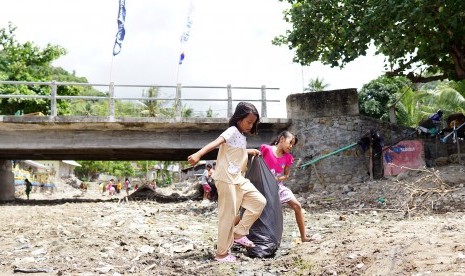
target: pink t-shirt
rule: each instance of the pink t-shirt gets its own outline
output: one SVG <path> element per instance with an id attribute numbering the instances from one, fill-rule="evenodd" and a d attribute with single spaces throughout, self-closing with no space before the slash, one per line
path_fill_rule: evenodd
<path id="1" fill-rule="evenodd" d="M 273 150 L 273 146 L 265 144 L 260 145 L 260 150 L 262 154 L 263 158 L 265 162 L 273 173 L 277 176 L 282 174 L 285 166 L 289 166 L 289 167 L 293 164 L 294 160 L 294 157 L 289 153 L 285 153 L 282 157 L 278 157 L 274 154 Z"/>

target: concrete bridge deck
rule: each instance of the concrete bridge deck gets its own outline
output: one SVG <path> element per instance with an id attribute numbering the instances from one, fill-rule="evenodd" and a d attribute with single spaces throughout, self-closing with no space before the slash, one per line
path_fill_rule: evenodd
<path id="1" fill-rule="evenodd" d="M 106 117 L 30 116 L 0 116 L 0 160 L 24 160 L 28 159 L 39 160 L 160 160 L 185 161 L 188 155 L 194 152 L 219 136 L 228 126 L 228 118 L 168 118 L 170 119 L 125 117 L 119 118 Z M 284 119 L 262 118 L 259 127 L 259 134 L 248 138 L 249 147 L 257 147 L 263 143 L 267 143 L 280 131 L 290 126 L 292 120 Z M 204 159 L 216 159 L 216 150 L 204 157 Z"/>

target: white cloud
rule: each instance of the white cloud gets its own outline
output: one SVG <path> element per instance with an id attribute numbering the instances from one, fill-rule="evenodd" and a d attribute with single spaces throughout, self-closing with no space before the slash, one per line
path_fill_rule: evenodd
<path id="1" fill-rule="evenodd" d="M 274 0 L 192 0 L 195 7 L 194 20 L 189 41 L 184 46 L 186 57 L 182 66 L 178 68 L 178 61 L 181 48 L 180 37 L 184 31 L 190 0 L 127 0 L 126 34 L 121 53 L 113 58 L 112 51 L 117 28 L 116 19 L 118 8 L 118 0 L 14 0 L 0 0 L 0 27 L 6 27 L 9 21 L 17 26 L 17 36 L 20 41 L 32 41 L 41 46 L 51 43 L 60 45 L 68 49 L 68 54 L 58 60 L 55 64 L 86 78 L 92 83 L 108 83 L 112 81 L 118 84 L 146 84 L 175 85 L 177 81 L 185 85 L 214 86 L 248 86 L 259 87 L 263 85 L 280 88 L 279 92 L 270 91 L 268 98 L 283 100 L 280 104 L 270 104 L 269 117 L 285 117 L 285 97 L 291 93 L 299 93 L 311 78 L 319 77 L 331 85 L 327 89 L 358 88 L 382 73 L 382 62 L 380 58 L 366 57 L 358 59 L 341 70 L 316 63 L 304 68 L 292 62 L 293 53 L 284 46 L 279 47 L 271 44 L 271 40 L 285 31 L 288 26 L 283 20 L 282 12 L 287 4 Z M 195 103 L 195 108 L 206 110 L 210 104 Z M 207 93 L 208 97 L 225 97 L 226 91 L 220 91 L 218 96 Z M 138 96 L 138 91 L 131 90 L 131 96 Z"/>

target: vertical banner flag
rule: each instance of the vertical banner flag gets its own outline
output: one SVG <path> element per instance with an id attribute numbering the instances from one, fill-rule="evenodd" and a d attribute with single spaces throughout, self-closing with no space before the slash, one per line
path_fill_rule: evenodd
<path id="1" fill-rule="evenodd" d="M 126 13 L 125 2 L 125 0 L 119 0 L 119 8 L 118 15 L 117 19 L 118 29 L 116 36 L 115 43 L 113 49 L 113 56 L 114 56 L 120 53 L 122 47 L 122 43 L 124 39 L 125 35 L 125 30 L 124 26 Z"/>
<path id="2" fill-rule="evenodd" d="M 183 48 L 184 43 L 186 43 L 189 39 L 192 26 L 193 23 L 194 9 L 195 11 L 194 6 L 192 2 L 190 2 L 189 12 L 188 13 L 186 25 L 186 29 L 182 35 L 181 36 L 181 52 L 179 60 L 179 64 L 181 65 L 185 57 L 185 54 Z"/>

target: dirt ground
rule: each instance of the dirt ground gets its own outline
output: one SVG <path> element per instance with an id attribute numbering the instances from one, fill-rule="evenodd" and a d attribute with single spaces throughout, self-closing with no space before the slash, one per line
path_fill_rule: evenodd
<path id="1" fill-rule="evenodd" d="M 178 203 L 159 203 L 152 201 L 132 201 L 127 204 L 118 204 L 118 199 L 103 195 L 92 184 L 86 193 L 64 187 L 52 194 L 35 192 L 31 194 L 31 200 L 27 201 L 24 195 L 19 192 L 17 201 L 0 204 L 0 275 L 30 273 L 41 275 L 121 275 L 125 274 L 144 275 L 465 275 L 465 219 L 462 212 L 465 207 L 465 166 L 451 165 L 431 170 L 413 170 L 394 178 L 351 185 L 332 185 L 328 188 L 317 184 L 313 193 L 299 194 L 298 198 L 306 210 L 305 216 L 309 235 L 319 233 L 322 237 L 321 242 L 299 243 L 299 236 L 293 213 L 289 208 L 284 208 L 284 233 L 281 245 L 275 257 L 267 259 L 250 259 L 242 249 L 234 248 L 234 254 L 240 258 L 236 264 L 223 264 L 212 260 L 216 238 L 217 211 L 215 203 L 205 207 L 198 200 Z M 173 190 L 165 189 L 160 192 L 168 194 Z"/>

